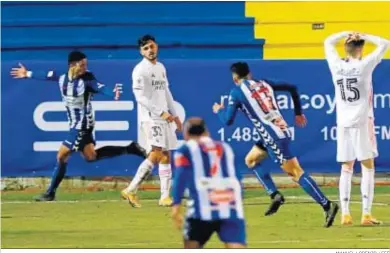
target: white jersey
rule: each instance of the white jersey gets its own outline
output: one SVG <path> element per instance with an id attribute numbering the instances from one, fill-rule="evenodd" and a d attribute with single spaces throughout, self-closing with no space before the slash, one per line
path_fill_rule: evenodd
<path id="1" fill-rule="evenodd" d="M 337 118 L 337 125 L 343 127 L 353 127 L 365 124 L 370 120 L 374 118 L 373 107 L 373 98 L 372 75 L 375 68 L 381 61 L 386 51 L 390 45 L 390 42 L 377 36 L 367 35 L 361 35 L 361 38 L 377 45 L 376 50 L 362 59 L 349 59 L 345 60 L 340 58 L 334 45 L 343 37 L 347 37 L 350 32 L 342 32 L 328 37 L 325 41 L 325 55 L 330 68 L 335 89 L 336 110 Z"/>
<path id="2" fill-rule="evenodd" d="M 155 64 L 144 58 L 141 62 L 137 64 L 132 73 L 133 91 L 140 110 L 141 122 L 162 121 L 161 116 L 162 112 L 168 112 L 174 116 L 177 115 L 174 108 L 174 103 L 172 95 L 169 89 L 169 85 L 166 73 L 166 69 L 162 63 L 158 62 Z"/>

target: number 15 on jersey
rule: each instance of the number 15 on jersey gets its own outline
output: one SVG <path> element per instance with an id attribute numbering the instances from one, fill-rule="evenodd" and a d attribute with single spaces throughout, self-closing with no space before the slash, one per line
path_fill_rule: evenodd
<path id="1" fill-rule="evenodd" d="M 343 78 L 337 80 L 337 85 L 339 89 L 341 95 L 341 99 L 344 101 L 353 102 L 358 101 L 360 98 L 360 92 L 357 86 L 358 82 L 358 78 Z"/>

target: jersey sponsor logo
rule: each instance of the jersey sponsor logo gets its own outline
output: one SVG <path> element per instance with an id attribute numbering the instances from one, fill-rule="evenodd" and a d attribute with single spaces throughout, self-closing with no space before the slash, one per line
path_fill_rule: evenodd
<path id="1" fill-rule="evenodd" d="M 235 201 L 235 198 L 233 189 L 226 189 L 222 190 L 211 190 L 208 195 L 211 203 L 216 204 L 222 204 L 231 203 Z"/>
<path id="2" fill-rule="evenodd" d="M 164 80 L 152 80 L 152 86 L 154 89 L 155 90 L 165 90 L 166 85 L 166 81 Z"/>

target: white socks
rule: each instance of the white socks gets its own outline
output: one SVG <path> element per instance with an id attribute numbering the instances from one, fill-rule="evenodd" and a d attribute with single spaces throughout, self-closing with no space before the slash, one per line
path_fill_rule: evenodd
<path id="1" fill-rule="evenodd" d="M 350 214 L 349 206 L 350 202 L 351 190 L 353 171 L 353 169 L 349 170 L 350 169 L 345 169 L 341 168 L 341 174 L 339 182 L 339 194 L 342 212 L 342 215 L 349 214 Z"/>
<path id="2" fill-rule="evenodd" d="M 138 189 L 138 188 L 142 183 L 151 173 L 154 166 L 152 162 L 147 159 L 145 159 L 140 165 L 135 176 L 129 185 L 125 190 L 128 193 L 136 193 Z M 171 165 L 169 164 L 159 164 L 159 174 L 160 180 L 161 196 L 161 200 L 170 196 L 170 191 L 172 178 L 172 174 Z"/>
<path id="3" fill-rule="evenodd" d="M 371 214 L 371 210 L 373 201 L 374 193 L 375 177 L 374 179 L 375 173 L 375 172 L 374 168 L 368 169 L 370 168 L 366 168 L 362 163 L 361 165 L 362 170 L 361 189 L 362 199 L 363 211 L 363 215 L 367 214 Z"/>
<path id="4" fill-rule="evenodd" d="M 171 183 L 172 174 L 171 165 L 169 164 L 159 164 L 159 173 L 160 181 L 161 195 L 161 199 L 163 199 L 169 197 L 170 193 Z"/>
<path id="5" fill-rule="evenodd" d="M 125 190 L 128 193 L 136 193 L 138 189 L 138 188 L 147 177 L 151 174 L 153 167 L 154 166 L 152 162 L 147 159 L 145 159 L 140 165 L 138 169 L 136 174 L 133 179 L 129 185 Z"/>

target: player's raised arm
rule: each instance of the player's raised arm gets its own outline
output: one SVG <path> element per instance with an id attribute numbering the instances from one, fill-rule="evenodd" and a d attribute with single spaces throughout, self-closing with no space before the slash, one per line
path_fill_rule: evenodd
<path id="1" fill-rule="evenodd" d="M 31 78 L 43 80 L 56 81 L 58 82 L 59 80 L 59 76 L 56 75 L 55 71 L 46 71 L 48 72 L 40 71 L 34 71 L 34 72 L 27 69 L 23 64 L 19 63 L 19 67 L 15 68 L 12 68 L 11 73 L 10 71 L 11 76 L 12 76 L 17 79 L 26 78 Z"/>
<path id="2" fill-rule="evenodd" d="M 360 37 L 362 39 L 370 42 L 376 45 L 377 47 L 373 52 L 364 58 L 364 61 L 366 61 L 374 67 L 381 62 L 381 61 L 384 56 L 384 55 L 389 48 L 390 46 L 390 41 L 381 37 L 372 35 L 365 34 L 361 34 Z"/>
<path id="3" fill-rule="evenodd" d="M 116 83 L 113 90 L 112 91 L 103 84 L 98 82 L 94 77 L 92 78 L 94 79 L 85 81 L 87 86 L 89 87 L 96 93 L 104 94 L 105 95 L 113 98 L 116 100 L 118 100 L 122 91 L 122 84 L 120 83 Z"/>
<path id="4" fill-rule="evenodd" d="M 340 58 L 336 48 L 336 45 L 339 40 L 348 36 L 353 33 L 351 32 L 341 32 L 339 33 L 333 34 L 326 38 L 324 42 L 325 54 L 325 56 L 328 61 L 328 62 L 332 62 Z"/>
<path id="5" fill-rule="evenodd" d="M 137 102 L 138 103 L 142 105 L 146 108 L 153 114 L 158 117 L 162 117 L 165 112 L 155 104 L 152 100 L 147 97 L 145 87 L 145 77 L 135 69 L 133 72 L 132 77 L 132 82 L 133 92 Z"/>
<path id="6" fill-rule="evenodd" d="M 232 90 L 229 97 L 229 101 L 226 109 L 224 109 L 224 105 L 215 103 L 213 106 L 213 109 L 214 113 L 218 114 L 219 119 L 221 120 L 224 125 L 229 125 L 233 124 L 236 114 L 240 104 L 239 103 L 238 99 L 236 97 L 234 90 Z"/>

